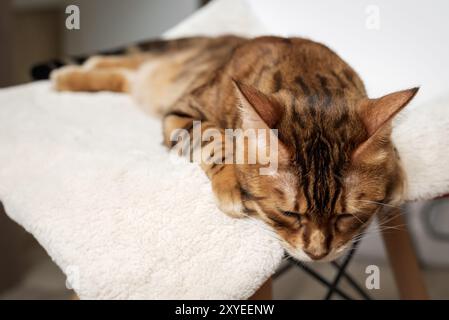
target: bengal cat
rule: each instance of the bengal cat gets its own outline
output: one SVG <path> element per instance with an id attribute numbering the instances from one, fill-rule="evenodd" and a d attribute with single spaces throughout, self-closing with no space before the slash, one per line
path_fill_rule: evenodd
<path id="1" fill-rule="evenodd" d="M 85 91 L 106 90 L 129 93 L 149 112 L 163 115 L 164 144 L 169 148 L 175 145 L 169 137 L 176 128 L 192 132 L 194 121 L 201 121 L 201 131 L 214 128 L 223 133 L 226 128 L 258 128 L 277 129 L 278 155 L 278 167 L 275 174 L 259 175 L 260 164 L 200 163 L 210 180 L 219 208 L 233 217 L 255 216 L 269 224 L 278 234 L 288 252 L 297 259 L 327 261 L 337 258 L 367 226 L 374 216 L 386 206 L 399 206 L 403 200 L 405 180 L 398 155 L 391 140 L 391 120 L 416 94 L 417 88 L 392 93 L 376 99 L 368 98 L 362 81 L 353 69 L 325 45 L 301 38 L 284 38 L 268 36 L 250 39 L 234 36 L 198 37 L 145 43 L 132 52 L 124 55 L 91 57 L 83 66 L 67 66 L 52 72 L 51 77 L 56 90 Z M 214 142 L 192 141 L 192 149 Z"/>

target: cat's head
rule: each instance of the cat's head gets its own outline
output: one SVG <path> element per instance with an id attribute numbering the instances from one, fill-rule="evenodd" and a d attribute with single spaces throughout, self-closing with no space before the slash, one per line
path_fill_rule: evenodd
<path id="1" fill-rule="evenodd" d="M 278 161 L 276 173 L 261 176 L 258 164 L 237 165 L 237 173 L 241 186 L 246 214 L 259 217 L 273 227 L 282 240 L 287 251 L 298 260 L 330 261 L 340 256 L 364 230 L 375 215 L 387 204 L 399 205 L 402 199 L 404 180 L 397 153 L 391 141 L 391 120 L 416 94 L 417 88 L 393 93 L 377 99 L 342 97 L 333 101 L 331 107 L 325 97 L 299 97 L 285 91 L 269 97 L 249 86 L 236 83 L 242 114 L 242 128 L 274 128 L 278 130 Z"/>

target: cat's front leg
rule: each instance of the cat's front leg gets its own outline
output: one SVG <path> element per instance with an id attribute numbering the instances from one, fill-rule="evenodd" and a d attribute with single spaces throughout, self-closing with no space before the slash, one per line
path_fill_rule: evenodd
<path id="1" fill-rule="evenodd" d="M 113 68 L 109 69 L 105 68 L 101 69 L 87 69 L 81 66 L 75 66 L 69 65 L 52 71 L 50 78 L 54 89 L 58 91 L 79 91 L 92 92 L 101 91 L 124 92 L 129 92 L 133 73 L 127 69 Z"/>
<path id="2" fill-rule="evenodd" d="M 218 208 L 230 216 L 239 218 L 244 216 L 244 206 L 242 200 L 242 194 L 239 181 L 236 176 L 234 165 L 230 164 L 228 165 L 220 165 L 215 174 L 213 173 L 207 174 L 210 176 L 212 187 Z"/>
<path id="3" fill-rule="evenodd" d="M 212 123 L 205 121 L 201 122 L 200 130 L 201 134 L 197 137 L 193 132 L 195 128 L 194 122 L 200 122 L 196 115 L 177 110 L 168 113 L 164 118 L 164 142 L 167 147 L 172 148 L 179 146 L 173 142 L 173 134 L 176 130 L 181 129 L 184 135 L 183 140 L 190 139 L 188 154 L 192 161 L 199 160 L 200 166 L 209 178 L 211 182 L 213 191 L 217 205 L 221 211 L 233 217 L 241 217 L 245 216 L 240 185 L 236 172 L 234 164 L 225 163 L 226 158 L 233 155 L 227 155 L 224 142 L 225 138 L 223 130 L 215 127 Z M 222 139 L 213 139 L 204 142 L 202 138 L 207 130 L 214 130 Z M 197 142 L 196 139 L 202 139 Z"/>

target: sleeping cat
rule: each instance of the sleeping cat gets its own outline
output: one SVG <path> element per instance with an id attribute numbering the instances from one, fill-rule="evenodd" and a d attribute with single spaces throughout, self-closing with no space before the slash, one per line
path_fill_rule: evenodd
<path id="1" fill-rule="evenodd" d="M 376 99 L 368 99 L 363 83 L 354 70 L 326 46 L 309 40 L 298 38 L 261 37 L 250 39 L 234 36 L 198 37 L 145 43 L 126 55 L 92 57 L 81 66 L 67 66 L 53 71 L 51 75 L 56 90 L 83 91 L 96 91 L 105 90 L 130 93 L 148 112 L 162 115 L 164 142 L 169 149 L 176 146 L 170 137 L 175 129 L 182 129 L 191 133 L 195 121 L 201 121 L 201 132 L 213 128 L 224 134 L 224 129 L 277 129 L 278 166 L 275 174 L 259 175 L 260 164 L 200 163 L 210 180 L 219 208 L 233 217 L 255 216 L 269 224 L 278 234 L 288 252 L 297 259 L 327 261 L 337 258 L 368 225 L 372 218 L 386 206 L 397 206 L 401 204 L 405 185 L 405 179 L 398 155 L 390 139 L 392 118 L 416 95 L 417 88 L 392 93 Z M 191 149 L 202 147 L 211 141 L 192 142 Z"/>

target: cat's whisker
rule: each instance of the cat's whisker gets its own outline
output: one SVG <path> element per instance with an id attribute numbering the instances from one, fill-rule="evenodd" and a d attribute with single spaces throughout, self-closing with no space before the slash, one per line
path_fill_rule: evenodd
<path id="1" fill-rule="evenodd" d="M 356 241 L 367 238 L 371 236 L 383 233 L 387 233 L 395 231 L 399 231 L 404 230 L 400 228 L 407 226 L 403 224 L 402 225 L 390 226 L 379 226 L 375 228 L 368 229 L 354 236 L 352 239 L 353 242 Z"/>
<path id="2" fill-rule="evenodd" d="M 363 202 L 368 203 L 375 204 L 387 207 L 398 208 L 400 208 L 400 206 L 397 206 L 380 202 L 369 200 L 361 200 L 351 199 L 353 200 L 348 200 L 348 202 Z"/>
<path id="3" fill-rule="evenodd" d="M 377 226 L 370 229 L 371 230 L 377 230 L 382 231 L 384 229 L 394 228 L 402 226 L 406 226 L 404 224 L 400 225 L 388 226 L 384 225 L 380 225 L 378 224 Z"/>
<path id="4" fill-rule="evenodd" d="M 378 219 L 377 223 L 380 225 L 385 225 L 389 223 L 398 217 L 400 215 L 394 215 L 396 216 L 386 217 L 382 219 Z"/>
<path id="5" fill-rule="evenodd" d="M 403 215 L 405 213 L 401 211 L 392 215 L 388 215 L 384 216 L 378 218 L 378 224 L 380 225 L 384 225 L 388 223 L 393 220 L 399 216 Z"/>
<path id="6" fill-rule="evenodd" d="M 403 230 L 402 228 L 406 226 L 404 225 L 399 225 L 395 226 L 391 226 L 379 227 L 378 229 L 374 230 L 372 232 L 381 233 L 387 230 L 394 230 L 399 231 Z"/>
<path id="7" fill-rule="evenodd" d="M 363 239 L 366 239 L 378 234 L 377 232 L 373 232 L 369 231 L 371 232 L 363 232 L 352 238 L 353 243 L 354 242 L 359 241 Z"/>
<path id="8" fill-rule="evenodd" d="M 358 220 L 362 225 L 363 226 L 366 222 L 363 221 L 358 217 L 354 214 L 352 213 L 345 213 L 351 215 L 352 216 Z"/>

